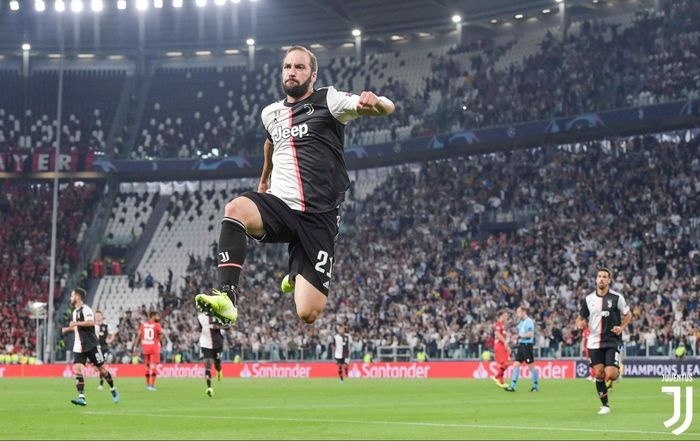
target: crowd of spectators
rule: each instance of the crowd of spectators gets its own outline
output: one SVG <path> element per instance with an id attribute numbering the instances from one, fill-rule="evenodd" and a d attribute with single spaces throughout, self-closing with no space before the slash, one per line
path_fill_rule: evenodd
<path id="1" fill-rule="evenodd" d="M 0 183 L 0 318 L 0 353 L 29 355 L 34 353 L 36 341 L 35 325 L 27 308 L 30 302 L 48 302 L 51 232 L 52 186 L 43 184 L 22 184 Z M 78 261 L 80 244 L 100 192 L 95 184 L 80 185 L 64 184 L 60 188 L 56 251 L 57 255 L 55 298 L 55 307 L 61 302 L 61 294 L 71 270 Z"/>
<path id="2" fill-rule="evenodd" d="M 343 206 L 341 234 L 337 246 L 331 293 L 323 316 L 313 326 L 304 325 L 295 315 L 292 296 L 281 294 L 278 285 L 286 269 L 286 247 L 251 243 L 241 284 L 239 321 L 228 334 L 228 348 L 247 359 L 326 358 L 337 324 L 345 324 L 354 341 L 352 352 L 354 358 L 383 346 L 408 346 L 413 353 L 424 349 L 429 357 L 475 357 L 493 345 L 493 324 L 497 309 L 528 305 L 536 324 L 536 347 L 542 356 L 580 356 L 581 333 L 574 324 L 580 300 L 593 290 L 597 265 L 612 267 L 615 289 L 625 294 L 634 318 L 624 337 L 627 355 L 670 355 L 670 350 L 684 344 L 690 354 L 698 354 L 700 319 L 698 308 L 700 285 L 700 156 L 700 139 L 675 135 L 611 140 L 426 163 L 419 168 L 399 167 L 364 201 L 351 200 Z M 191 295 L 216 285 L 215 257 L 191 255 L 184 288 L 163 299 L 165 328 L 170 340 L 168 351 L 196 358 L 198 329 Z M 133 339 L 127 326 L 124 344 Z M 511 336 L 516 319 L 511 315 Z"/>
<path id="3" fill-rule="evenodd" d="M 498 46 L 488 37 L 449 50 L 426 54 L 432 66 L 418 91 L 407 85 L 414 73 L 410 66 L 395 75 L 383 75 L 381 59 L 370 53 L 359 64 L 349 58 L 334 59 L 320 68 L 318 86 L 358 84 L 354 76 L 365 79 L 362 87 L 393 98 L 398 110 L 389 118 L 364 118 L 349 124 L 346 133 L 346 146 L 389 141 L 456 130 L 515 123 L 674 100 L 700 97 L 700 60 L 695 54 L 700 50 L 700 4 L 693 1 L 666 2 L 665 11 L 640 10 L 631 26 L 624 29 L 614 21 L 586 21 L 574 27 L 565 39 L 558 32 L 546 34 L 537 53 L 505 68 L 497 67 L 497 62 L 513 45 L 512 41 Z M 251 72 L 238 68 L 161 69 L 156 74 L 136 149 L 131 153 L 131 158 L 162 157 L 174 158 L 217 157 L 239 154 L 260 154 L 264 134 L 258 116 L 263 107 L 280 98 L 280 67 L 266 64 Z M 409 49 L 394 55 L 402 57 L 410 53 Z"/>

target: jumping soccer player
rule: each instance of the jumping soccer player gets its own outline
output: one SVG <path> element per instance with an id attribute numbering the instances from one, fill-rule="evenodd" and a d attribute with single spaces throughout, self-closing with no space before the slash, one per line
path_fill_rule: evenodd
<path id="1" fill-rule="evenodd" d="M 160 318 L 158 312 L 154 311 L 149 311 L 149 321 L 141 324 L 138 334 L 132 346 L 132 358 L 135 356 L 137 347 L 141 342 L 143 356 L 146 367 L 146 389 L 150 391 L 156 391 L 155 387 L 157 372 L 156 366 L 160 361 L 161 345 L 164 335 L 161 326 L 159 322 Z"/>
<path id="2" fill-rule="evenodd" d="M 590 364 L 595 372 L 595 384 L 602 406 L 597 414 L 610 414 L 608 398 L 608 388 L 606 384 L 606 378 L 614 382 L 619 376 L 620 350 L 622 342 L 622 333 L 631 320 L 630 308 L 621 294 L 609 289 L 612 277 L 612 271 L 606 268 L 598 268 L 596 282 L 596 290 L 583 299 L 580 306 L 580 314 L 576 321 L 578 329 L 584 329 L 587 323 L 590 330 L 587 346 L 589 350 Z"/>
<path id="3" fill-rule="evenodd" d="M 347 378 L 348 376 L 348 368 L 349 348 L 352 340 L 350 336 L 345 333 L 344 326 L 340 325 L 338 328 L 338 333 L 334 337 L 334 357 L 338 366 L 338 373 L 341 385 L 344 381 L 343 370 Z"/>
<path id="4" fill-rule="evenodd" d="M 495 342 L 494 346 L 495 360 L 498 365 L 498 375 L 490 377 L 498 386 L 505 389 L 507 386 L 504 382 L 504 374 L 509 364 L 510 352 L 508 345 L 505 327 L 506 322 L 508 318 L 508 311 L 504 309 L 499 311 L 496 322 L 494 325 L 494 332 Z"/>
<path id="5" fill-rule="evenodd" d="M 349 186 L 343 151 L 345 124 L 361 116 L 383 116 L 393 113 L 396 106 L 388 99 L 366 90 L 359 95 L 340 92 L 332 87 L 313 89 L 317 78 L 317 59 L 306 47 L 294 46 L 287 50 L 282 65 L 282 85 L 286 98 L 264 108 L 261 117 L 267 136 L 264 146 L 264 163 L 257 192 L 248 192 L 230 201 L 225 207 L 219 242 L 218 257 L 219 289 L 212 289 L 212 295 L 198 294 L 195 299 L 199 311 L 218 318 L 225 324 L 234 323 L 238 314 L 236 300 L 240 275 L 246 254 L 246 235 L 258 241 L 269 243 L 279 242 L 288 243 L 289 261 L 286 283 L 293 286 L 297 315 L 307 324 L 313 323 L 323 311 L 329 291 L 334 257 L 334 247 L 339 225 L 339 207 Z"/>
<path id="6" fill-rule="evenodd" d="M 70 300 L 73 307 L 72 320 L 67 327 L 62 328 L 63 335 L 74 330 L 74 362 L 73 367 L 76 377 L 76 388 L 79 396 L 71 401 L 74 405 L 87 406 L 84 391 L 84 367 L 88 361 L 94 365 L 100 373 L 100 377 L 105 379 L 110 387 L 114 403 L 119 403 L 120 397 L 110 373 L 106 368 L 104 358 L 100 348 L 95 330 L 95 320 L 93 312 L 89 306 L 84 303 L 86 292 L 80 288 L 72 289 Z"/>
<path id="7" fill-rule="evenodd" d="M 108 324 L 104 323 L 103 313 L 99 310 L 95 312 L 95 329 L 98 340 L 98 344 L 103 355 L 106 359 L 109 352 L 109 346 L 114 340 L 116 336 L 116 332 L 111 334 Z M 105 379 L 101 373 L 100 377 L 98 389 L 102 390 Z"/>
<path id="8" fill-rule="evenodd" d="M 531 374 L 533 379 L 533 385 L 530 392 L 536 392 L 539 390 L 538 379 L 538 374 L 534 366 L 534 353 L 533 349 L 534 343 L 534 333 L 535 329 L 533 320 L 528 317 L 526 306 L 521 306 L 517 308 L 516 313 L 520 320 L 517 326 L 518 332 L 518 346 L 516 354 L 511 383 L 506 390 L 510 392 L 514 392 L 516 387 L 519 376 L 521 363 L 525 362 L 529 365 Z"/>
<path id="9" fill-rule="evenodd" d="M 217 373 L 217 381 L 221 381 L 222 376 L 221 355 L 223 348 L 224 337 L 222 327 L 216 318 L 210 317 L 203 313 L 199 313 L 198 318 L 201 330 L 199 342 L 202 357 L 205 363 L 205 376 L 207 387 L 206 392 L 208 396 L 213 397 L 213 389 L 211 385 L 211 367 L 213 363 Z"/>

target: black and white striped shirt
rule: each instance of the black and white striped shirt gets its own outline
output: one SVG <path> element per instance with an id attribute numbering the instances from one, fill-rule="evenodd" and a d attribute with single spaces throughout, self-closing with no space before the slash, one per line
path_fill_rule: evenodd
<path id="1" fill-rule="evenodd" d="M 601 297 L 594 291 L 588 295 L 581 301 L 580 310 L 580 316 L 588 320 L 588 325 L 590 330 L 590 334 L 587 344 L 588 349 L 614 348 L 620 346 L 622 342 L 622 336 L 615 335 L 611 330 L 616 326 L 620 326 L 623 316 L 627 314 L 630 310 L 623 296 L 619 293 L 610 289 L 607 294 Z"/>
<path id="2" fill-rule="evenodd" d="M 75 336 L 73 350 L 74 353 L 81 353 L 88 352 L 98 346 L 98 341 L 94 326 L 89 326 L 85 327 L 81 326 L 74 329 L 74 334 Z M 94 315 L 92 310 L 88 305 L 84 304 L 74 310 L 72 316 L 72 321 L 76 322 L 89 321 L 94 321 Z"/>
<path id="3" fill-rule="evenodd" d="M 210 349 L 216 351 L 222 351 L 223 349 L 224 336 L 223 331 L 219 328 L 215 329 L 214 325 L 218 324 L 215 318 L 206 315 L 201 312 L 198 316 L 201 332 L 199 342 L 200 348 Z"/>
<path id="4" fill-rule="evenodd" d="M 344 157 L 344 136 L 345 124 L 359 116 L 357 109 L 360 96 L 341 92 L 332 87 L 317 89 L 306 99 L 292 104 L 283 99 L 268 106 L 261 112 L 261 118 L 269 139 L 273 144 L 271 183 L 268 192 L 280 198 L 293 210 L 311 213 L 321 213 L 331 211 L 339 206 L 350 183 L 347 173 Z"/>

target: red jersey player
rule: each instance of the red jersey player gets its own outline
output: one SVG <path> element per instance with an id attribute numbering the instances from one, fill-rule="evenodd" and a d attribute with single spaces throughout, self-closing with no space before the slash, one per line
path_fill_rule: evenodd
<path id="1" fill-rule="evenodd" d="M 147 390 L 151 391 L 155 391 L 156 373 L 156 366 L 160 361 L 161 342 L 164 337 L 161 326 L 159 322 L 159 314 L 155 311 L 151 311 L 147 322 L 141 324 L 136 338 L 132 347 L 132 359 L 140 342 L 141 343 L 144 362 L 146 365 L 146 374 Z"/>
<path id="2" fill-rule="evenodd" d="M 508 366 L 510 354 L 505 328 L 505 324 L 508 318 L 508 311 L 504 309 L 499 311 L 496 322 L 494 325 L 494 346 L 495 360 L 498 365 L 497 367 L 498 371 L 496 376 L 491 377 L 496 383 L 500 387 L 505 389 L 507 386 L 504 382 L 504 373 Z"/>

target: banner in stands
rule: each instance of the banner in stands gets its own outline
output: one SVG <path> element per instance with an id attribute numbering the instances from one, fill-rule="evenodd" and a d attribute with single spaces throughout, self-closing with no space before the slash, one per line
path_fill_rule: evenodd
<path id="1" fill-rule="evenodd" d="M 393 363 L 388 362 L 360 363 L 350 362 L 348 374 L 350 378 L 408 378 L 413 379 L 448 378 L 486 379 L 496 374 L 496 362 L 462 361 L 447 362 L 415 362 Z M 325 362 L 303 363 L 287 362 L 282 363 L 260 362 L 246 362 L 242 363 L 224 363 L 224 373 L 227 378 L 332 378 L 337 376 L 337 367 L 335 363 Z M 73 377 L 72 365 L 62 364 L 50 364 L 48 365 L 0 365 L 0 378 L 19 377 Z M 575 378 L 575 361 L 550 360 L 552 361 L 537 361 L 534 365 L 542 379 L 560 379 Z M 202 378 L 204 374 L 204 364 L 158 364 L 157 375 L 161 378 Z M 108 367 L 114 377 L 142 377 L 144 373 L 144 365 L 122 364 L 113 364 Z M 98 377 L 97 369 L 88 365 L 85 375 L 89 377 Z M 530 367 L 524 366 L 521 371 L 521 377 L 530 378 Z M 508 378 L 512 372 L 512 367 L 505 372 Z"/>
<path id="2" fill-rule="evenodd" d="M 700 378 L 700 363 L 697 358 L 683 359 L 657 359 L 638 357 L 625 357 L 623 360 L 622 372 L 624 377 L 642 377 L 651 378 L 671 377 L 674 375 L 681 375 L 685 374 L 691 377 L 695 377 Z M 577 361 L 576 366 L 576 377 L 587 377 L 589 372 L 588 363 L 584 361 Z"/>
<path id="3" fill-rule="evenodd" d="M 36 149 L 30 152 L 23 150 L 16 150 L 5 153 L 0 153 L 0 172 L 17 173 L 32 173 L 53 172 L 55 167 L 55 161 L 56 155 L 54 149 Z M 59 172 L 69 172 L 88 171 L 93 170 L 94 152 L 90 151 L 81 153 L 75 151 L 74 151 L 59 154 L 58 169 Z"/>

